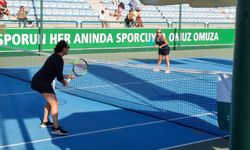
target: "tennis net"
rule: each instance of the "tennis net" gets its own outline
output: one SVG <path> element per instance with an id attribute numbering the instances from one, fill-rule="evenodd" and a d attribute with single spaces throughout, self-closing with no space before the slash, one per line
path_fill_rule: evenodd
<path id="1" fill-rule="evenodd" d="M 75 79 L 71 81 L 68 87 L 63 87 L 60 83 L 56 83 L 56 87 L 58 90 L 84 98 L 126 109 L 148 115 L 157 118 L 162 119 L 182 125 L 186 126 L 215 135 L 224 136 L 228 135 L 228 132 L 220 130 L 217 121 L 217 104 L 216 100 L 217 90 L 217 75 L 223 72 L 176 69 L 172 69 L 170 74 L 166 74 L 162 71 L 158 72 L 153 72 L 153 66 L 147 65 L 139 65 L 124 63 L 119 63 L 85 59 L 89 62 L 89 67 L 87 75 Z M 42 53 L 36 53 L 24 51 L 20 51 L 18 55 L 23 55 L 21 56 L 16 56 L 0 57 L 1 61 L 0 74 L 13 77 L 19 79 L 30 82 L 33 75 L 41 66 L 50 54 Z M 65 74 L 71 73 L 72 67 L 72 63 L 77 57 L 64 57 L 65 64 L 64 69 Z"/>

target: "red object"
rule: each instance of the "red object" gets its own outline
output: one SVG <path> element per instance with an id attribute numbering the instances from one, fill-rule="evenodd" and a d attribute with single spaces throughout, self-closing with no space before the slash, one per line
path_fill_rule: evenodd
<path id="1" fill-rule="evenodd" d="M 0 1 L 0 5 L 7 5 L 7 1 Z"/>

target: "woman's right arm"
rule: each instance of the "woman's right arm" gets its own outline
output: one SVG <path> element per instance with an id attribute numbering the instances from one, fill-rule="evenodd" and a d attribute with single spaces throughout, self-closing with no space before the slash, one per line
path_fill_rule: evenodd
<path id="1" fill-rule="evenodd" d="M 159 48 L 159 46 L 156 42 L 156 36 L 155 39 L 155 43 L 154 48 Z"/>
<path id="2" fill-rule="evenodd" d="M 0 9 L 3 10 L 7 9 L 1 5 L 0 4 Z"/>
<path id="3" fill-rule="evenodd" d="M 62 83 L 63 83 L 64 77 L 63 72 L 63 68 L 64 64 L 63 61 L 56 60 L 58 61 L 55 62 L 56 74 L 57 80 Z"/>
<path id="4" fill-rule="evenodd" d="M 63 84 L 63 86 L 68 86 L 68 82 L 64 79 L 64 77 L 67 77 L 63 75 L 63 66 L 64 66 L 63 62 L 60 62 L 57 67 L 57 72 L 56 77 L 57 75 L 57 80 Z"/>

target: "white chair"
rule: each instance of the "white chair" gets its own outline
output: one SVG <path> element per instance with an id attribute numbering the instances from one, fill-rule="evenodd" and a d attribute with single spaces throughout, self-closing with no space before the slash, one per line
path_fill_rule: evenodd
<path id="1" fill-rule="evenodd" d="M 52 12 L 53 15 L 58 15 L 59 14 L 59 10 L 57 9 L 53 9 Z"/>
<path id="2" fill-rule="evenodd" d="M 70 18 L 71 17 L 64 17 L 64 20 L 67 21 L 71 21 Z"/>
<path id="3" fill-rule="evenodd" d="M 70 17 L 68 18 L 72 21 L 77 21 L 77 17 Z"/>
<path id="4" fill-rule="evenodd" d="M 91 7 L 87 4 L 84 4 L 83 7 L 85 9 L 89 9 Z"/>
<path id="5" fill-rule="evenodd" d="M 40 2 L 36 2 L 36 7 L 40 7 Z"/>
<path id="6" fill-rule="evenodd" d="M 235 18 L 235 14 L 232 14 L 228 17 L 232 18 Z"/>
<path id="7" fill-rule="evenodd" d="M 21 1 L 21 6 L 23 6 L 27 7 L 28 6 L 28 2 L 26 1 Z"/>
<path id="8" fill-rule="evenodd" d="M 72 10 L 71 9 L 67 9 L 66 12 L 67 15 L 72 15 Z"/>
<path id="9" fill-rule="evenodd" d="M 13 1 L 9 1 L 8 4 L 9 7 L 13 6 Z"/>
<path id="10" fill-rule="evenodd" d="M 36 9 L 36 14 L 39 15 L 40 15 L 40 9 Z"/>
<path id="11" fill-rule="evenodd" d="M 29 15 L 33 16 L 34 14 L 34 9 L 30 9 L 28 15 Z"/>
<path id="12" fill-rule="evenodd" d="M 47 16 L 47 19 L 45 20 L 55 20 L 55 17 L 53 16 Z"/>
<path id="13" fill-rule="evenodd" d="M 99 21 L 99 18 L 95 17 L 91 17 L 92 21 Z"/>
<path id="14" fill-rule="evenodd" d="M 56 3 L 56 7 L 59 8 L 63 8 L 63 3 Z"/>
<path id="15" fill-rule="evenodd" d="M 55 20 L 62 21 L 60 20 L 64 20 L 64 17 L 60 16 L 55 16 Z"/>
<path id="16" fill-rule="evenodd" d="M 106 0 L 102 0 L 102 3 L 108 3 L 110 1 Z"/>
<path id="17" fill-rule="evenodd" d="M 59 11 L 60 16 L 61 15 L 65 15 L 66 14 L 65 10 L 61 9 Z"/>
<path id="18" fill-rule="evenodd" d="M 44 11 L 44 15 L 51 15 L 52 13 L 51 9 L 47 9 Z"/>
<path id="19" fill-rule="evenodd" d="M 48 8 L 50 6 L 50 2 L 47 2 L 43 3 L 44 8 Z"/>
<path id="20" fill-rule="evenodd" d="M 77 17 L 78 24 L 79 23 L 82 21 L 82 17 Z"/>
<path id="21" fill-rule="evenodd" d="M 88 16 L 92 16 L 92 11 L 87 11 L 86 15 Z"/>
<path id="22" fill-rule="evenodd" d="M 76 9 L 72 11 L 72 14 L 76 16 L 80 15 L 79 14 L 79 10 Z"/>
<path id="23" fill-rule="evenodd" d="M 234 13 L 236 13 L 236 8 L 231 8 L 231 12 Z"/>
<path id="24" fill-rule="evenodd" d="M 99 16 L 99 15 L 98 11 L 92 11 L 92 15 L 95 16 Z"/>
<path id="25" fill-rule="evenodd" d="M 43 20 L 48 20 L 50 19 L 46 16 L 43 16 Z"/>
<path id="26" fill-rule="evenodd" d="M 84 6 L 80 3 L 78 3 L 77 6 L 78 9 L 82 9 L 83 7 Z"/>
<path id="27" fill-rule="evenodd" d="M 57 6 L 55 2 L 51 2 L 50 5 L 50 7 L 55 8 L 57 7 L 55 6 Z"/>
<path id="28" fill-rule="evenodd" d="M 69 3 L 63 3 L 63 8 L 69 8 Z"/>
<path id="29" fill-rule="evenodd" d="M 33 3 L 34 2 L 29 2 L 28 5 L 29 8 L 33 8 Z M 34 3 L 35 7 L 36 5 L 36 3 Z"/>
<path id="30" fill-rule="evenodd" d="M 70 6 L 70 8 L 74 8 L 72 9 L 76 8 L 77 8 L 77 7 L 76 3 L 71 3 Z"/>
<path id="31" fill-rule="evenodd" d="M 21 4 L 20 3 L 19 1 L 14 1 L 14 5 L 13 3 L 14 6 L 19 8 Z"/>
<path id="32" fill-rule="evenodd" d="M 80 15 L 85 16 L 86 16 L 86 11 L 84 10 L 80 10 L 79 14 L 80 12 Z"/>
<path id="33" fill-rule="evenodd" d="M 86 18 L 85 16 L 84 21 L 91 21 L 91 19 L 87 17 Z"/>

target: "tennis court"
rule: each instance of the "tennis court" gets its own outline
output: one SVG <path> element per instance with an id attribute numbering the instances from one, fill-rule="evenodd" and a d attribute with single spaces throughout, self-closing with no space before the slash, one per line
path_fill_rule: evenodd
<path id="1" fill-rule="evenodd" d="M 1 130 L 0 149 L 120 149 L 182 149 L 194 148 L 198 143 L 203 143 L 195 148 L 198 149 L 206 143 L 210 149 L 223 148 L 227 147 L 227 140 L 223 139 L 218 143 L 218 139 L 228 135 L 228 133 L 219 129 L 217 121 L 216 91 L 217 75 L 214 71 L 232 72 L 232 49 L 219 49 L 215 50 L 171 51 L 171 68 L 173 68 L 170 74 L 166 74 L 163 72 L 152 72 L 157 56 L 155 52 L 116 53 L 108 54 L 79 54 L 70 56 L 86 58 L 89 63 L 89 69 L 87 75 L 72 80 L 69 87 L 62 87 L 58 82 L 56 85 L 56 92 L 60 102 L 59 119 L 60 124 L 72 133 L 69 136 L 59 137 L 51 135 L 49 129 L 41 129 L 39 126 L 45 101 L 40 95 L 31 89 L 29 83 L 33 75 L 38 69 L 45 59 L 43 56 L 24 56 L 20 57 L 12 56 L 1 57 L 1 65 L 0 74 L 1 78 L 0 95 L 1 99 L 0 104 L 0 122 Z M 65 73 L 69 73 L 72 67 L 69 63 L 64 66 Z"/>

